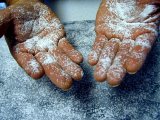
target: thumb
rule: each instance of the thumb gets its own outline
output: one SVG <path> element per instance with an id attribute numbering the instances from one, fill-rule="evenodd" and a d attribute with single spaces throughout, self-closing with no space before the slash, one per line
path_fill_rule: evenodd
<path id="1" fill-rule="evenodd" d="M 11 14 L 10 10 L 11 12 L 10 7 L 7 8 L 2 10 L 0 10 L 0 37 L 2 37 L 5 33 L 8 27 L 11 20 Z"/>

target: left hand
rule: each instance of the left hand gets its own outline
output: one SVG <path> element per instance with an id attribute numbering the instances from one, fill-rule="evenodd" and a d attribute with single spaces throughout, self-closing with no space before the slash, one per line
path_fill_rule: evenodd
<path id="1" fill-rule="evenodd" d="M 155 23 L 158 19 L 160 15 L 159 14 L 159 8 L 156 4 L 152 5 L 148 5 L 150 0 L 145 0 L 141 1 L 137 0 L 125 2 L 127 1 L 123 1 L 117 2 L 117 0 L 103 0 L 98 11 L 96 19 L 96 34 L 97 36 L 91 52 L 88 59 L 91 66 L 95 65 L 94 77 L 97 81 L 102 82 L 106 80 L 112 86 L 118 86 L 122 81 L 126 73 L 136 73 L 142 66 L 156 38 L 157 34 L 157 27 Z M 145 13 L 145 17 L 143 19 L 141 16 L 144 11 L 152 6 L 149 13 Z M 136 22 L 138 15 L 141 18 Z M 136 19 L 128 20 L 132 17 Z M 152 15 L 150 18 L 147 16 Z"/>

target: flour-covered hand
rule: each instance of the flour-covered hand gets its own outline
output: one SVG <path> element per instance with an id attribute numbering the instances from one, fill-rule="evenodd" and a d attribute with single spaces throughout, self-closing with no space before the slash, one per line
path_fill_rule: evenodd
<path id="1" fill-rule="evenodd" d="M 98 11 L 96 19 L 96 31 L 97 37 L 92 50 L 90 54 L 88 60 L 91 65 L 95 65 L 94 76 L 97 81 L 102 82 L 106 80 L 111 86 L 115 86 L 119 85 L 122 81 L 126 73 L 136 73 L 142 66 L 157 36 L 157 26 L 155 23 L 159 18 L 160 13 L 159 9 L 160 7 L 158 2 L 151 0 L 123 0 L 119 1 L 115 0 L 103 0 Z"/>
<path id="2" fill-rule="evenodd" d="M 13 56 L 18 63 L 26 72 L 29 75 L 33 78 L 37 79 L 41 77 L 46 74 L 55 85 L 64 90 L 66 90 L 70 88 L 72 84 L 72 79 L 76 80 L 80 80 L 83 76 L 83 72 L 81 68 L 78 64 L 82 62 L 82 55 L 76 50 L 73 47 L 66 39 L 64 30 L 63 26 L 60 21 L 54 13 L 45 5 L 37 0 L 19 0 L 19 1 L 11 5 L 5 9 L 0 11 L 0 34 L 1 36 L 5 34 L 10 50 Z"/>

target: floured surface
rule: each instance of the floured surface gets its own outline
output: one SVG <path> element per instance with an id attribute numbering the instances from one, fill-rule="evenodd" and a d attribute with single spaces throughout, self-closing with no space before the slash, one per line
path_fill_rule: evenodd
<path id="1" fill-rule="evenodd" d="M 67 32 L 68 38 L 80 52 L 82 52 L 85 60 L 82 65 L 85 74 L 83 80 L 79 82 L 75 82 L 73 87 L 69 92 L 64 92 L 54 86 L 46 76 L 38 81 L 32 79 L 21 69 L 10 55 L 5 43 L 3 39 L 0 42 L 0 67 L 0 119 L 3 120 L 64 120 L 115 120 L 119 119 L 126 120 L 134 119 L 137 120 L 156 120 L 160 119 L 160 69 L 159 71 L 160 65 L 160 43 L 156 42 L 146 63 L 142 70 L 135 75 L 127 75 L 125 78 L 125 82 L 120 87 L 116 88 L 111 88 L 105 83 L 99 83 L 95 82 L 92 76 L 93 75 L 93 71 L 86 61 L 87 61 L 87 56 L 90 51 L 95 38 L 94 27 L 94 22 L 89 21 L 87 22 L 75 22 L 67 24 L 65 26 Z"/>

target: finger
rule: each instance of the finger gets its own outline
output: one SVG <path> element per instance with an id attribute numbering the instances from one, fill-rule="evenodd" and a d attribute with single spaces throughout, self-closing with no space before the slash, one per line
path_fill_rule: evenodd
<path id="1" fill-rule="evenodd" d="M 58 87 L 64 90 L 68 90 L 71 86 L 72 84 L 72 80 L 70 76 L 64 71 L 62 69 L 56 62 L 55 58 L 50 54 L 46 52 L 41 52 L 37 54 L 36 55 L 36 59 L 40 62 L 44 69 L 45 73 L 49 78 L 52 82 L 53 83 Z"/>
<path id="2" fill-rule="evenodd" d="M 18 64 L 25 70 L 28 75 L 35 79 L 39 79 L 40 78 L 44 75 L 44 71 L 42 67 L 37 61 L 32 54 L 26 53 L 24 53 L 18 50 L 19 49 L 15 47 L 12 54 L 13 54 L 14 57 Z"/>
<path id="3" fill-rule="evenodd" d="M 137 72 L 142 66 L 145 60 L 147 55 L 151 48 L 151 47 L 153 44 L 156 38 L 156 35 L 152 33 L 148 33 L 141 35 L 138 37 L 137 38 L 135 42 L 135 45 L 131 51 L 130 54 L 127 59 L 126 63 L 125 67 L 126 65 L 127 72 L 132 74 Z"/>
<path id="4" fill-rule="evenodd" d="M 118 51 L 114 60 L 113 63 L 109 69 L 107 73 L 107 81 L 109 84 L 110 85 L 113 87 L 118 86 L 122 81 L 122 80 L 124 77 L 126 73 L 126 69 L 124 67 L 125 61 L 126 63 L 127 55 L 128 55 L 130 50 L 132 49 L 134 44 L 134 40 L 128 39 L 124 39 L 120 45 L 119 47 L 119 51 Z"/>
<path id="5" fill-rule="evenodd" d="M 56 58 L 57 62 L 67 74 L 68 74 L 75 80 L 80 80 L 83 76 L 83 72 L 80 66 L 73 62 L 63 51 L 58 48 L 56 50 L 52 51 L 53 56 Z"/>
<path id="6" fill-rule="evenodd" d="M 140 14 L 140 18 L 141 17 L 143 21 L 139 21 L 139 22 L 143 22 L 144 21 L 150 17 L 154 17 L 152 16 L 157 12 L 158 8 L 156 5 L 147 5 L 144 9 L 142 13 Z"/>
<path id="7" fill-rule="evenodd" d="M 65 39 L 67 38 L 63 38 L 59 40 L 58 47 L 64 51 L 72 61 L 78 64 L 82 62 L 83 61 L 83 57 L 81 53 L 79 51 L 75 50 L 73 46 Z"/>
<path id="8" fill-rule="evenodd" d="M 104 47 L 101 54 L 98 62 L 95 68 L 94 75 L 94 77 L 97 81 L 102 82 L 105 80 L 106 80 L 107 76 L 107 71 L 109 68 L 112 62 L 114 57 L 115 57 L 115 55 L 118 50 L 120 40 L 115 38 L 113 38 L 107 42 Z"/>
<path id="9" fill-rule="evenodd" d="M 103 47 L 105 43 L 106 41 L 107 43 L 107 39 L 104 35 L 101 35 L 97 36 L 93 46 L 92 49 L 93 50 L 89 53 L 88 60 L 89 64 L 93 66 L 94 65 L 96 65 L 99 59 L 99 57 L 103 48 Z"/>
<path id="10" fill-rule="evenodd" d="M 131 37 L 134 41 L 138 36 L 148 33 L 152 33 L 150 32 L 157 34 L 157 25 L 154 23 L 143 23 L 139 24 L 139 25 L 134 28 L 136 29 L 133 29 L 133 35 L 132 33 Z"/>
<path id="11" fill-rule="evenodd" d="M 128 22 L 144 22 L 148 19 L 154 18 L 153 17 L 153 15 L 158 11 L 158 7 L 156 5 L 152 4 L 149 5 L 147 5 L 144 9 L 142 13 L 141 11 L 141 13 L 138 17 L 129 19 L 129 20 L 126 21 Z"/>
<path id="12" fill-rule="evenodd" d="M 150 17 L 143 22 L 147 23 L 155 22 L 159 20 L 160 20 L 160 13 L 159 13 L 155 15 L 151 17 Z"/>
<path id="13" fill-rule="evenodd" d="M 9 23 L 11 20 L 11 18 L 10 9 L 6 8 L 7 9 L 0 10 L 0 37 L 5 34 L 6 31 L 9 25 Z"/>

